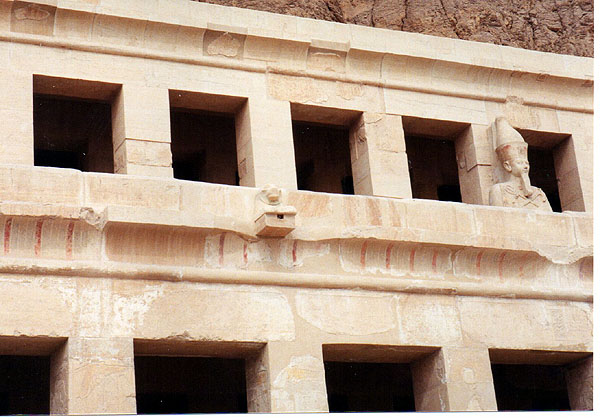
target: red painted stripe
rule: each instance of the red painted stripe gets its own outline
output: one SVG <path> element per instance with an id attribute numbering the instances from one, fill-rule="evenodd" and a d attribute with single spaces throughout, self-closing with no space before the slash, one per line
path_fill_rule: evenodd
<path id="1" fill-rule="evenodd" d="M 584 280 L 584 264 L 585 260 L 582 260 L 579 265 L 579 280 L 582 281 Z"/>
<path id="2" fill-rule="evenodd" d="M 12 218 L 10 218 L 6 220 L 4 230 L 4 255 L 5 255 L 9 254 L 10 250 L 10 238 L 12 226 Z"/>
<path id="3" fill-rule="evenodd" d="M 42 219 L 41 219 L 36 222 L 35 239 L 34 252 L 36 256 L 39 256 L 41 252 L 41 245 L 42 229 L 44 220 Z"/>
<path id="4" fill-rule="evenodd" d="M 297 240 L 294 240 L 293 245 L 292 251 L 292 255 L 293 263 L 296 263 L 297 259 Z"/>
<path id="5" fill-rule="evenodd" d="M 367 245 L 367 241 L 366 241 L 364 242 L 363 242 L 361 250 L 361 255 L 360 259 L 361 267 L 364 268 L 366 264 L 366 257 Z"/>
<path id="6" fill-rule="evenodd" d="M 433 255 L 432 262 L 432 268 L 434 273 L 437 273 L 437 260 L 438 252 L 439 251 L 435 250 Z"/>
<path id="7" fill-rule="evenodd" d="M 477 255 L 476 264 L 477 271 L 477 275 L 480 276 L 481 274 L 481 264 L 482 256 L 484 251 L 480 251 Z"/>
<path id="8" fill-rule="evenodd" d="M 245 266 L 248 262 L 248 247 L 247 243 L 244 243 L 243 248 L 243 262 Z"/>
<path id="9" fill-rule="evenodd" d="M 225 233 L 223 233 L 220 235 L 219 246 L 219 265 L 222 266 L 223 266 L 224 262 L 224 251 Z"/>
<path id="10" fill-rule="evenodd" d="M 73 253 L 73 240 L 74 222 L 70 222 L 68 225 L 67 229 L 66 238 L 66 255 L 67 259 L 72 259 Z"/>
<path id="11" fill-rule="evenodd" d="M 391 266 L 391 253 L 393 246 L 393 244 L 389 244 L 386 250 L 386 269 L 388 269 L 389 270 Z"/>
<path id="12" fill-rule="evenodd" d="M 410 271 L 413 272 L 414 270 L 414 266 L 415 258 L 416 248 L 415 248 L 411 251 L 410 258 Z"/>
<path id="13" fill-rule="evenodd" d="M 500 255 L 498 262 L 498 272 L 499 278 L 503 278 L 503 273 L 502 266 L 504 259 L 506 255 L 506 252 L 502 252 Z"/>
<path id="14" fill-rule="evenodd" d="M 521 263 L 519 267 L 519 278 L 523 278 L 524 276 L 524 267 L 527 261 L 527 257 L 526 255 L 522 257 L 521 258 Z"/>

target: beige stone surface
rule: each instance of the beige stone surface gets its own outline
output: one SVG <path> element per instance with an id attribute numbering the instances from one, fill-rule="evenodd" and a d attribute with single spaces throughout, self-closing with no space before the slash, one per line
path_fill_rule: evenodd
<path id="1" fill-rule="evenodd" d="M 473 348 L 445 347 L 413 363 L 411 367 L 413 374 L 413 384 L 417 411 L 497 411 L 490 363 L 486 348 Z"/>
<path id="2" fill-rule="evenodd" d="M 51 377 L 51 413 L 56 414 L 83 415 L 81 414 L 135 414 L 136 410 L 135 399 L 135 384 L 133 364 L 133 340 L 129 338 L 70 338 L 63 348 L 53 355 Z"/>
<path id="3" fill-rule="evenodd" d="M 162 284 L 157 291 L 158 295 L 153 298 L 154 302 L 146 308 L 141 307 L 131 328 L 138 336 L 160 338 L 179 336 L 199 339 L 211 337 L 220 340 L 231 340 L 264 342 L 270 340 L 293 340 L 295 336 L 294 323 L 288 301 L 282 293 L 262 291 L 258 293 L 237 288 L 189 287 L 166 287 Z M 192 297 L 193 306 L 181 305 L 181 301 L 188 301 Z M 165 322 L 165 310 L 169 310 L 171 319 Z M 167 309 L 175 306 L 186 310 L 174 311 Z M 124 301 L 122 310 L 129 311 L 128 306 Z"/>
<path id="4" fill-rule="evenodd" d="M 299 316 L 315 327 L 330 334 L 359 335 L 375 334 L 389 331 L 396 328 L 396 323 L 394 311 L 395 302 L 386 296 L 348 294 L 342 291 L 333 293 L 313 292 L 302 292 L 296 295 L 295 303 Z"/>
<path id="5" fill-rule="evenodd" d="M 463 202 L 473 204 L 489 204 L 488 198 L 489 190 L 492 185 L 492 167 L 493 157 L 491 154 L 492 145 L 487 126 L 479 125 L 471 125 L 471 127 L 461 133 L 455 142 L 455 146 L 458 166 L 459 178 L 461 186 L 461 194 Z"/>
<path id="6" fill-rule="evenodd" d="M 466 339 L 474 344 L 486 345 L 490 347 L 507 348 L 543 348 L 550 343 L 552 348 L 559 350 L 574 350 L 585 351 L 590 349 L 589 339 L 592 329 L 591 311 L 589 304 L 581 304 L 557 302 L 548 304 L 541 302 L 528 302 L 524 301 L 519 303 L 488 299 L 482 301 L 477 298 L 460 297 L 458 305 L 461 315 L 461 323 Z"/>
<path id="7" fill-rule="evenodd" d="M 268 390 L 270 402 L 270 412 L 282 413 L 299 412 L 327 412 L 328 408 L 325 387 L 325 379 L 322 352 L 320 346 L 301 344 L 292 346 L 288 343 L 270 342 L 267 346 L 267 350 L 264 360 L 268 370 L 270 383 Z"/>
<path id="8" fill-rule="evenodd" d="M 33 340 L 28 352 L 51 357 L 51 412 L 65 414 L 135 413 L 134 355 L 168 354 L 199 357 L 233 355 L 246 359 L 248 410 L 255 412 L 328 412 L 324 360 L 411 363 L 417 411 L 496 411 L 490 360 L 504 357 L 518 363 L 553 363 L 565 366 L 571 403 L 575 409 L 591 409 L 593 281 L 593 60 L 361 26 L 353 26 L 188 1 L 42 0 L 36 2 L 0 2 L 0 193 L 0 353 L 23 354 L 23 340 Z M 86 173 L 73 169 L 34 167 L 33 92 L 111 103 L 115 173 Z M 542 147 L 553 154 L 563 214 L 488 206 L 487 196 L 499 170 L 489 126 L 501 115 L 534 147 Z M 173 179 L 170 107 L 235 115 L 237 169 L 241 187 Z M 297 190 L 292 120 L 348 128 L 355 196 Z M 411 168 L 404 142 L 405 135 L 453 141 L 463 204 L 411 198 Z M 256 235 L 256 196 L 267 183 L 281 188 L 280 205 L 295 208 L 293 229 L 273 238 Z M 393 18 L 378 1 L 372 10 L 342 3 L 357 23 L 371 12 L 377 26 Z"/>
<path id="9" fill-rule="evenodd" d="M 402 198 L 411 198 L 410 181 L 408 174 L 408 163 L 405 151 L 404 138 L 404 133 L 402 129 L 402 120 L 400 116 L 369 113 L 363 113 L 362 117 L 353 126 L 350 138 L 351 157 L 356 194 Z"/>
<path id="10" fill-rule="evenodd" d="M 289 103 L 257 97 L 251 97 L 236 115 L 236 128 L 238 169 L 241 186 L 261 187 L 270 184 L 275 184 L 287 189 L 296 189 L 293 155 L 293 140 L 291 130 L 291 119 Z"/>
<path id="11" fill-rule="evenodd" d="M 31 74 L 14 72 L 9 70 L 0 69 L 0 89 L 3 93 L 3 99 L 0 105 L 0 120 L 3 127 L 0 139 L 0 159 L 3 164 L 16 164 L 33 165 L 33 79 Z"/>

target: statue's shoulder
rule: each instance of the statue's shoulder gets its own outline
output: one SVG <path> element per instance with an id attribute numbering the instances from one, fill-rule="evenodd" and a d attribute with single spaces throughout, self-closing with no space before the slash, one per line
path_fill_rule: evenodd
<path id="1" fill-rule="evenodd" d="M 533 186 L 534 190 L 533 196 L 537 197 L 539 196 L 544 198 L 545 199 L 546 199 L 546 195 L 542 189 L 538 187 L 534 187 Z"/>
<path id="2" fill-rule="evenodd" d="M 548 201 L 546 195 L 542 189 L 538 187 L 534 187 L 534 192 L 531 197 L 532 202 L 533 201 L 540 202 L 544 203 Z"/>
<path id="3" fill-rule="evenodd" d="M 503 192 L 502 183 L 496 183 L 490 188 L 489 195 L 489 204 L 493 206 L 503 206 Z"/>

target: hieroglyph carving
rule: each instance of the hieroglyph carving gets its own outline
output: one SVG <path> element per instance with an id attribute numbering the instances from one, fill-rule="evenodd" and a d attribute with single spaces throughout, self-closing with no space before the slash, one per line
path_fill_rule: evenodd
<path id="1" fill-rule="evenodd" d="M 508 176 L 508 181 L 497 183 L 491 187 L 489 197 L 490 205 L 495 206 L 525 208 L 547 211 L 552 211 L 550 205 L 544 192 L 539 188 L 532 186 L 529 177 L 529 164 L 527 154 L 528 146 L 519 132 L 512 127 L 504 117 L 498 117 L 495 122 L 495 136 L 496 152 L 503 169 Z"/>

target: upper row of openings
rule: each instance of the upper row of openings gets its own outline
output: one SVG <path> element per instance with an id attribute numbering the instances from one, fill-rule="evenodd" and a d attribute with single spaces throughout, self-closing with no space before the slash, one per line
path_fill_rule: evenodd
<path id="1" fill-rule="evenodd" d="M 92 172 L 114 173 L 111 108 L 121 85 L 41 76 L 34 76 L 34 165 L 70 168 Z M 169 91 L 173 176 L 178 179 L 240 186 L 237 153 L 236 116 L 246 102 L 245 98 L 178 91 Z M 298 189 L 330 193 L 354 194 L 350 145 L 350 131 L 360 117 L 361 112 L 292 104 L 292 125 Z M 468 128 L 469 124 L 404 116 L 403 121 L 407 157 L 413 198 L 461 202 L 461 189 L 454 141 Z M 521 130 L 529 144 L 530 176 L 532 184 L 543 189 L 555 211 L 561 211 L 557 179 L 554 167 L 557 156 L 558 143 L 551 133 L 538 133 Z"/>

